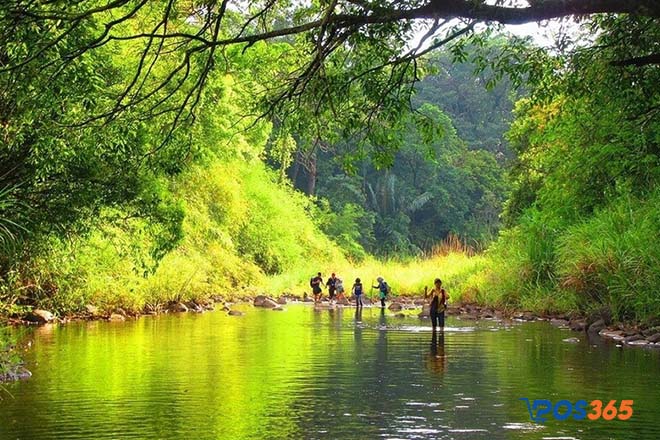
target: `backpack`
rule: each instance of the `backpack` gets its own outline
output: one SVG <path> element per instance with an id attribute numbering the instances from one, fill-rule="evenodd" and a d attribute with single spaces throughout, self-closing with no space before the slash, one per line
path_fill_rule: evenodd
<path id="1" fill-rule="evenodd" d="M 309 284 L 311 285 L 309 286 L 313 288 L 314 287 L 314 283 L 315 277 L 312 277 L 310 280 Z"/>
<path id="2" fill-rule="evenodd" d="M 385 291 L 387 295 L 390 295 L 391 293 L 391 288 L 385 281 L 385 286 L 386 290 Z"/>

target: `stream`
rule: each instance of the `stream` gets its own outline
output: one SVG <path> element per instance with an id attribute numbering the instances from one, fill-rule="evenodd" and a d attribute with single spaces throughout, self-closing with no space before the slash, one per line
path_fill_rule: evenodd
<path id="1" fill-rule="evenodd" d="M 586 334 L 557 329 L 544 322 L 506 324 L 493 320 L 471 321 L 449 316 L 445 332 L 432 333 L 429 322 L 418 319 L 412 310 L 405 319 L 377 308 L 324 310 L 316 311 L 310 305 L 294 304 L 280 312 L 243 306 L 245 316 L 228 316 L 223 312 L 154 316 L 126 322 L 84 322 L 20 329 L 23 344 L 32 344 L 22 355 L 34 377 L 0 387 L 0 439 L 249 439 L 258 438 L 353 439 L 660 439 L 660 426 L 656 410 L 660 409 L 660 349 L 620 348 L 599 338 L 589 341 Z M 523 398 L 557 401 L 634 400 L 632 417 L 627 420 L 556 420 L 551 413 L 546 423 L 533 423 Z M 564 341 L 577 336 L 579 342 Z"/>

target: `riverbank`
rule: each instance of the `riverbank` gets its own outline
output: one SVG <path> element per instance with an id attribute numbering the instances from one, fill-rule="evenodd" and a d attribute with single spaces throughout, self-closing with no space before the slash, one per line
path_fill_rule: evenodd
<path id="1" fill-rule="evenodd" d="M 605 315 L 597 315 L 585 316 L 561 314 L 538 314 L 531 311 L 521 311 L 501 310 L 467 303 L 451 304 L 446 311 L 447 315 L 473 321 L 490 320 L 506 323 L 521 322 L 546 321 L 556 328 L 569 329 L 578 336 L 582 334 L 592 342 L 597 338 L 612 341 L 619 347 L 643 347 L 660 349 L 660 326 L 651 326 L 615 323 Z M 282 295 L 276 298 L 263 295 L 257 295 L 232 302 L 216 297 L 204 302 L 176 302 L 157 310 L 150 310 L 144 313 L 128 313 L 119 308 L 111 313 L 102 313 L 93 306 L 88 306 L 86 312 L 59 318 L 45 310 L 35 310 L 24 317 L 9 318 L 6 322 L 12 325 L 41 325 L 66 324 L 76 321 L 104 320 L 110 322 L 118 322 L 163 314 L 203 313 L 213 311 L 220 311 L 232 316 L 242 316 L 246 313 L 241 310 L 251 306 L 276 311 L 285 311 L 286 304 L 307 304 L 319 310 L 328 310 L 344 308 L 354 308 L 353 303 L 347 300 L 337 303 L 331 303 L 326 300 L 316 304 L 308 297 L 300 297 L 293 295 Z M 31 374 L 23 365 L 14 345 L 7 336 L 0 338 L 0 383 L 30 378 Z M 428 307 L 422 297 L 402 295 L 388 301 L 387 310 L 397 318 L 416 317 L 423 321 L 428 320 Z M 376 301 L 366 297 L 365 302 L 367 307 L 377 308 Z M 565 342 L 579 342 L 578 337 L 566 338 Z"/>

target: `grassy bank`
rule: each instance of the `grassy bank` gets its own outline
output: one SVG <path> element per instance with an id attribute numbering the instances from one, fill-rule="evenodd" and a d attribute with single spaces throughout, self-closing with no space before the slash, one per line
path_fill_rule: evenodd
<path id="1" fill-rule="evenodd" d="M 265 288 L 269 276 L 296 270 L 311 261 L 327 264 L 331 261 L 345 264 L 345 259 L 332 242 L 320 232 L 309 214 L 309 201 L 286 185 L 278 183 L 277 176 L 256 158 L 253 162 L 212 160 L 204 166 L 194 167 L 171 184 L 170 191 L 186 213 L 182 226 L 182 240 L 158 261 L 153 254 L 160 232 L 151 230 L 152 224 L 138 218 L 122 219 L 122 212 L 105 212 L 103 217 L 89 234 L 66 239 L 52 239 L 45 250 L 26 264 L 16 266 L 0 284 L 0 310 L 3 314 L 22 313 L 33 307 L 45 308 L 61 315 L 82 311 L 88 303 L 108 312 L 120 308 L 128 312 L 156 310 L 174 301 L 203 300 L 212 296 L 238 297 L 255 294 Z"/>
<path id="2" fill-rule="evenodd" d="M 329 264 L 318 264 L 309 265 L 302 270 L 297 270 L 281 275 L 270 278 L 267 284 L 268 292 L 289 292 L 299 295 L 306 291 L 310 295 L 309 279 L 320 271 L 326 280 L 333 271 L 344 280 L 345 287 L 349 290 L 356 278 L 360 278 L 369 295 L 369 286 L 375 285 L 377 277 L 382 276 L 392 288 L 393 296 L 402 295 L 422 295 L 425 286 L 431 287 L 435 278 L 440 277 L 449 291 L 459 299 L 461 294 L 466 288 L 466 282 L 472 276 L 484 268 L 485 260 L 483 256 L 470 256 L 462 251 L 440 254 L 427 258 L 413 258 L 405 260 L 393 260 L 383 261 L 372 258 L 366 258 L 363 262 L 355 264 L 345 261 L 334 261 Z M 370 292 L 375 295 L 376 289 Z"/>

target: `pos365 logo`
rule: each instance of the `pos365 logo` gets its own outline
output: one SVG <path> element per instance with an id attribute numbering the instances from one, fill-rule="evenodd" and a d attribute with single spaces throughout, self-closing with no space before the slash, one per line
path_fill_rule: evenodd
<path id="1" fill-rule="evenodd" d="M 547 421 L 546 415 L 551 415 L 555 420 L 562 421 L 572 418 L 575 420 L 597 420 L 602 418 L 604 420 L 628 420 L 633 414 L 633 400 L 621 400 L 617 407 L 617 400 L 611 400 L 604 406 L 602 400 L 594 400 L 589 403 L 585 400 L 579 400 L 574 403 L 568 400 L 561 400 L 553 404 L 550 400 L 544 399 L 536 399 L 532 402 L 527 398 L 519 398 L 525 402 L 532 422 L 543 423 Z"/>

